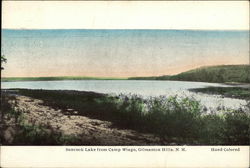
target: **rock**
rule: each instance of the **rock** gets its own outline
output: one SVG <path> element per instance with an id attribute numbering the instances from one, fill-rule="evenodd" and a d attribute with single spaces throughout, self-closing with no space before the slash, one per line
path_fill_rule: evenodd
<path id="1" fill-rule="evenodd" d="M 13 142 L 15 133 L 16 132 L 12 127 L 8 127 L 4 132 L 3 135 L 4 133 L 4 140 L 9 144 L 11 144 Z"/>

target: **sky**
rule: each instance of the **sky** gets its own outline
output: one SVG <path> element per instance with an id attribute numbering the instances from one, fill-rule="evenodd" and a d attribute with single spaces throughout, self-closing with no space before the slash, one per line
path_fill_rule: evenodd
<path id="1" fill-rule="evenodd" d="M 33 1 L 3 1 L 2 25 L 3 29 L 2 52 L 9 61 L 4 65 L 5 69 L 1 75 L 6 77 L 64 76 L 84 76 L 115 77 L 148 76 L 171 75 L 202 66 L 224 64 L 247 64 L 249 52 L 249 9 L 247 1 L 236 2 L 232 1 L 209 1 L 201 2 L 183 1 L 179 2 L 169 1 L 146 2 L 138 1 L 109 2 L 99 1 L 95 2 L 85 1 L 61 1 L 41 1 L 37 2 Z"/>

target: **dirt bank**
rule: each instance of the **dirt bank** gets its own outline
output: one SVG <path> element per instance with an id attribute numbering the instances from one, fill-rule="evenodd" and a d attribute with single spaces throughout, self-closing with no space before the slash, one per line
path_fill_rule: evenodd
<path id="1" fill-rule="evenodd" d="M 36 99 L 24 96 L 18 95 L 14 95 L 16 99 L 15 101 L 10 101 L 11 105 L 17 109 L 23 111 L 24 118 L 27 122 L 34 123 L 38 125 L 49 125 L 55 131 L 60 132 L 64 135 L 75 135 L 79 137 L 82 145 L 159 145 L 168 144 L 167 142 L 163 142 L 157 137 L 151 134 L 145 134 L 134 131 L 133 130 L 119 129 L 113 127 L 111 122 L 88 118 L 88 117 L 77 115 L 78 111 L 71 109 L 64 110 L 60 109 L 55 109 L 51 107 L 44 105 L 43 101 Z M 74 115 L 67 115 L 67 111 L 68 111 L 73 112 Z"/>

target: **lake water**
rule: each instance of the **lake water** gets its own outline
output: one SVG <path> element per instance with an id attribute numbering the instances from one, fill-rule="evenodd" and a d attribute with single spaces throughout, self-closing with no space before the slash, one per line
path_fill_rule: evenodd
<path id="1" fill-rule="evenodd" d="M 62 81 L 36 81 L 14 82 L 2 82 L 2 88 L 18 88 L 37 89 L 60 90 L 70 90 L 87 91 L 91 91 L 100 93 L 115 94 L 136 94 L 140 95 L 144 97 L 166 95 L 164 96 L 177 95 L 180 97 L 191 96 L 198 100 L 209 109 L 214 109 L 220 106 L 224 106 L 230 108 L 238 108 L 243 106 L 246 102 L 245 100 L 226 98 L 216 95 L 209 95 L 200 93 L 196 93 L 188 91 L 188 89 L 209 87 L 210 86 L 214 86 L 231 87 L 227 85 L 213 83 L 195 82 L 171 81 L 161 81 L 139 80 L 64 80 Z"/>

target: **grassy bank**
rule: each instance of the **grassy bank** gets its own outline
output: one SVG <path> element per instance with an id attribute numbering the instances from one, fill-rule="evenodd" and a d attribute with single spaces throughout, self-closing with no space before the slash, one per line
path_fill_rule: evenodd
<path id="1" fill-rule="evenodd" d="M 202 88 L 190 89 L 190 91 L 199 92 L 208 94 L 212 94 L 215 95 L 215 94 L 224 96 L 225 97 L 235 98 L 244 99 L 250 100 L 250 88 L 234 87 L 209 87 L 205 88 Z"/>
<path id="2" fill-rule="evenodd" d="M 140 77 L 130 78 L 128 79 L 135 80 L 167 80 L 188 81 L 206 82 L 219 83 L 230 83 L 234 82 L 239 83 L 250 83 L 250 65 L 221 65 L 219 66 L 213 66 L 203 67 L 195 69 L 175 75 L 169 76 L 169 75 L 154 77 Z"/>
<path id="3" fill-rule="evenodd" d="M 250 104 L 244 111 L 243 109 L 235 110 L 225 110 L 219 115 L 215 113 L 205 114 L 199 102 L 193 99 L 187 98 L 180 99 L 176 97 L 160 97 L 145 99 L 135 95 L 129 95 L 111 96 L 89 92 L 67 91 L 32 90 L 27 90 L 23 89 L 18 91 L 20 94 L 44 100 L 45 104 L 54 108 L 66 109 L 67 112 L 67 115 L 76 115 L 67 110 L 68 109 L 73 109 L 79 111 L 78 115 L 82 115 L 103 120 L 111 121 L 115 127 L 137 130 L 138 132 L 152 133 L 167 141 L 179 144 L 200 145 L 249 145 L 250 139 L 250 114 L 246 111 L 250 110 Z"/>
<path id="4" fill-rule="evenodd" d="M 3 83 L 4 82 L 8 82 L 25 81 L 48 81 L 65 80 L 124 80 L 128 78 L 120 78 L 104 77 L 73 77 L 67 76 L 69 77 L 65 76 L 67 77 L 4 77 L 1 79 Z"/>

